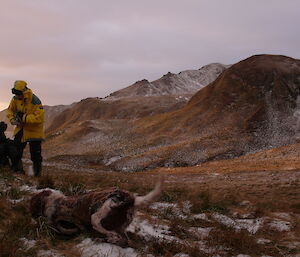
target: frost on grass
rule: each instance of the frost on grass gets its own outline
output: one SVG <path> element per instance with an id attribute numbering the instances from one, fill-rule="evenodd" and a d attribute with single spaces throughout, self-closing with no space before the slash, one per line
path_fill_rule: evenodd
<path id="1" fill-rule="evenodd" d="M 82 241 L 77 247 L 81 253 L 81 257 L 121 257 L 119 256 L 126 257 L 134 257 L 138 256 L 138 254 L 134 249 L 130 248 L 122 248 L 118 246 L 111 244 L 99 242 L 99 243 L 95 242 L 88 238 Z"/>

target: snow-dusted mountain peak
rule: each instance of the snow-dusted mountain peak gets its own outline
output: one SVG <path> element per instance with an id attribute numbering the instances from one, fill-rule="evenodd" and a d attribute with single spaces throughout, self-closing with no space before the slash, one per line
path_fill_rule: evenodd
<path id="1" fill-rule="evenodd" d="M 229 65 L 225 65 L 218 63 L 212 63 L 201 68 L 197 70 L 186 70 L 176 74 L 169 72 L 161 77 L 161 78 L 151 82 L 145 79 L 138 81 L 130 86 L 115 92 L 109 95 L 106 99 L 112 99 L 128 97 L 132 97 L 172 95 L 178 95 L 193 94 L 205 86 L 209 84 L 215 80 Z"/>

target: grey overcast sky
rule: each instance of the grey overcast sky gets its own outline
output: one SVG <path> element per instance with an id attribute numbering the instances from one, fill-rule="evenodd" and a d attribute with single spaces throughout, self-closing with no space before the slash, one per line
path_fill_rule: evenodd
<path id="1" fill-rule="evenodd" d="M 11 88 L 14 81 L 18 79 L 26 80 L 31 88 L 45 105 L 69 104 L 87 97 L 102 97 L 142 79 L 155 80 L 169 71 L 176 73 L 189 69 L 198 69 L 204 65 L 214 62 L 232 64 L 255 54 L 280 54 L 300 59 L 300 20 L 299 16 L 300 0 L 150 0 L 9 0 L 0 0 L 0 89 L 0 110 L 5 109 L 11 98 Z"/>

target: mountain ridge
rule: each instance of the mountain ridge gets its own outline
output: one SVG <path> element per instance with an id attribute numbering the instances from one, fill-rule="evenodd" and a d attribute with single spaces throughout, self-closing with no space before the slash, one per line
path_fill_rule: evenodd
<path id="1" fill-rule="evenodd" d="M 151 82 L 145 79 L 138 81 L 132 85 L 112 93 L 105 98 L 109 99 L 115 99 L 127 97 L 150 96 L 173 95 L 178 95 L 193 94 L 213 81 L 226 69 L 231 66 L 218 63 L 211 63 L 197 70 L 187 70 L 180 72 L 176 74 L 169 72 L 158 79 Z"/>

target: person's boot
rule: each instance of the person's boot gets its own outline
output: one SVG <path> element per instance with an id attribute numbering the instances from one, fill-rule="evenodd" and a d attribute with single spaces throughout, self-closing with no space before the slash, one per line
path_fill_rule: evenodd
<path id="1" fill-rule="evenodd" d="M 34 176 L 38 177 L 41 176 L 42 167 L 42 163 L 40 162 L 34 162 L 33 165 Z"/>

